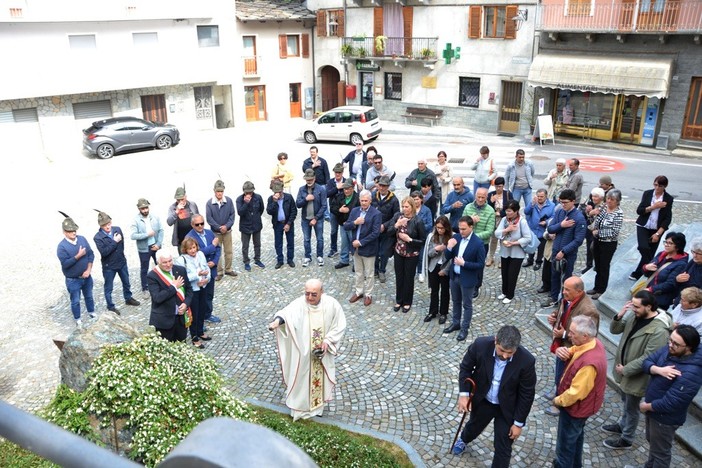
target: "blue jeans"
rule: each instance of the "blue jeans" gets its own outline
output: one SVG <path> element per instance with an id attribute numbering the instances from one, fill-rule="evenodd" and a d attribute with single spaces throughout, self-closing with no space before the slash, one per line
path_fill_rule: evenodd
<path id="1" fill-rule="evenodd" d="M 337 252 L 338 250 L 338 238 L 339 224 L 336 216 L 332 215 L 330 218 L 330 253 Z M 343 231 L 343 226 L 342 229 Z"/>
<path id="2" fill-rule="evenodd" d="M 91 276 L 87 278 L 65 278 L 65 282 L 70 298 L 72 312 L 75 320 L 80 319 L 81 315 L 80 306 L 80 296 L 82 292 L 85 302 L 86 308 L 88 313 L 94 312 L 95 310 L 93 295 L 93 280 Z"/>
<path id="3" fill-rule="evenodd" d="M 273 224 L 275 252 L 276 250 L 277 263 L 284 263 L 283 248 L 283 236 L 287 244 L 287 261 L 291 263 L 294 259 L 294 225 L 291 224 L 287 233 L 284 232 L 285 223 L 283 222 L 274 221 Z"/>
<path id="4" fill-rule="evenodd" d="M 474 180 L 473 185 L 473 195 L 475 195 L 477 191 L 478 188 L 485 188 L 489 190 L 491 186 L 491 183 L 489 182 L 483 183 L 479 183 Z"/>
<path id="5" fill-rule="evenodd" d="M 350 255 L 352 255 L 352 251 L 353 247 L 352 244 L 355 234 L 355 230 L 347 230 L 342 227 L 340 230 L 341 240 L 340 262 L 347 264 L 350 262 Z"/>
<path id="6" fill-rule="evenodd" d="M 461 286 L 460 277 L 459 275 L 451 273 L 450 284 L 451 297 L 453 302 L 452 315 L 452 324 L 461 326 L 461 331 L 466 331 L 470 328 L 470 324 L 472 319 L 472 298 L 474 290 L 474 287 L 465 287 Z"/>
<path id="7" fill-rule="evenodd" d="M 204 335 L 204 314 L 207 309 L 206 297 L 204 288 L 197 291 L 193 291 L 193 294 L 190 307 L 193 317 L 193 322 L 189 328 L 191 339 L 197 340 L 199 337 Z"/>
<path id="8" fill-rule="evenodd" d="M 324 257 L 324 243 L 323 236 L 324 222 L 317 219 L 317 223 L 313 226 L 309 225 L 309 220 L 301 219 L 301 225 L 303 233 L 303 238 L 304 254 L 305 258 L 311 259 L 311 237 L 312 229 L 314 228 L 316 240 L 316 257 Z"/>
<path id="9" fill-rule="evenodd" d="M 140 261 L 140 273 L 141 285 L 142 291 L 147 291 L 148 289 L 147 281 L 146 277 L 149 269 L 150 259 L 153 259 L 155 265 L 157 264 L 156 259 L 156 251 L 150 250 L 150 249 L 146 252 L 138 252 L 139 257 Z"/>
<path id="10" fill-rule="evenodd" d="M 104 285 L 104 292 L 107 305 L 108 308 L 116 307 L 112 299 L 112 295 L 115 275 L 119 275 L 122 285 L 124 299 L 126 301 L 133 297 L 130 288 L 129 273 L 127 263 L 119 270 L 115 270 L 103 269 Z"/>
<path id="11" fill-rule="evenodd" d="M 514 188 L 512 192 L 513 200 L 520 201 L 520 198 L 523 198 L 523 202 L 520 202 L 520 205 L 523 208 L 527 206 L 532 200 L 532 189 L 528 188 L 522 189 Z"/>
<path id="12" fill-rule="evenodd" d="M 582 468 L 582 457 L 584 438 L 584 430 L 587 418 L 573 418 L 563 409 L 561 409 L 559 419 L 557 432 L 556 457 L 554 468 Z"/>
<path id="13" fill-rule="evenodd" d="M 564 372 L 567 366 L 568 361 L 564 361 L 557 357 L 556 356 L 555 371 L 555 381 L 556 389 L 557 389 Z"/>

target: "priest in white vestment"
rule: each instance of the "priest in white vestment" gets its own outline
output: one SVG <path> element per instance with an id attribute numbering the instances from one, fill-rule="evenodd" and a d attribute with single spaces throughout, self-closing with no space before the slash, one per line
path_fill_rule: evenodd
<path id="1" fill-rule="evenodd" d="M 305 294 L 277 313 L 268 328 L 276 331 L 276 336 L 284 382 L 287 388 L 285 403 L 291 410 L 291 414 L 294 420 L 322 415 L 325 402 L 332 400 L 334 387 L 336 383 L 334 358 L 337 354 L 346 326 L 345 316 L 339 301 L 323 293 L 323 287 L 320 279 L 310 279 L 305 284 Z"/>

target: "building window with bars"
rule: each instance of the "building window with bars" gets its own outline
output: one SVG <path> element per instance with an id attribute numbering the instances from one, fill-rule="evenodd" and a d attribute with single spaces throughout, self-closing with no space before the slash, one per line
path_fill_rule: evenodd
<path id="1" fill-rule="evenodd" d="M 459 106 L 478 108 L 479 106 L 480 84 L 480 78 L 459 77 Z"/>
<path id="2" fill-rule="evenodd" d="M 385 73 L 385 93 L 384 98 L 390 100 L 402 100 L 402 73 Z"/>

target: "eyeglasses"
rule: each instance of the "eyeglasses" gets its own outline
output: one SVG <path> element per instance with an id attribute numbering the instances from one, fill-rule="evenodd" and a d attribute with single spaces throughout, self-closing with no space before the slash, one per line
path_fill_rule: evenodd
<path id="1" fill-rule="evenodd" d="M 315 292 L 311 292 L 305 291 L 305 293 L 304 293 L 306 297 L 314 297 L 312 298 L 318 297 L 319 293 Z"/>
<path id="2" fill-rule="evenodd" d="M 677 349 L 686 347 L 686 345 L 684 344 L 682 344 L 675 342 L 672 338 L 668 340 L 668 342 L 670 345 L 672 347 Z"/>
<path id="3" fill-rule="evenodd" d="M 675 245 L 674 242 L 667 240 L 663 243 L 666 245 Z"/>
<path id="4" fill-rule="evenodd" d="M 697 251 L 693 250 L 692 253 L 694 255 L 702 255 L 702 251 Z"/>
<path id="5" fill-rule="evenodd" d="M 193 225 L 197 227 L 204 226 L 204 222 L 202 223 L 193 223 Z"/>

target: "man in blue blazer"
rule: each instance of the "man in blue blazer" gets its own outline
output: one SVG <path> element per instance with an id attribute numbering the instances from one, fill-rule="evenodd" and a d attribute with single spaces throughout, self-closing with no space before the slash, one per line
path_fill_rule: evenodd
<path id="1" fill-rule="evenodd" d="M 465 450 L 466 445 L 478 437 L 489 423 L 494 419 L 494 456 L 492 462 L 492 468 L 508 468 L 510 464 L 512 445 L 521 433 L 534 401 L 536 380 L 535 357 L 521 345 L 521 334 L 516 327 L 508 325 L 500 328 L 495 337 L 479 337 L 469 347 L 460 366 L 458 410 L 462 412 L 468 411 L 468 401 L 472 394 L 471 411 L 469 420 L 452 450 L 455 455 L 459 455 Z M 471 378 L 475 383 L 475 388 L 471 388 L 466 378 Z"/>
<path id="2" fill-rule="evenodd" d="M 364 297 L 364 306 L 369 306 L 372 302 L 372 296 L 374 284 L 374 274 L 375 258 L 378 252 L 379 243 L 380 227 L 382 220 L 382 216 L 379 210 L 371 206 L 372 196 L 371 192 L 367 190 L 362 190 L 359 196 L 359 206 L 352 209 L 347 220 L 343 225 L 344 230 L 352 231 L 352 242 L 355 273 L 355 290 L 348 302 L 354 303 Z"/>
<path id="3" fill-rule="evenodd" d="M 483 243 L 478 237 L 473 235 L 473 219 L 468 216 L 462 216 L 458 222 L 458 231 L 448 243 L 446 253 L 446 262 L 445 271 L 448 270 L 450 279 L 450 288 L 453 304 L 453 313 L 452 324 L 443 330 L 444 334 L 460 330 L 456 340 L 461 341 L 466 339 L 472 316 L 472 301 L 474 289 L 479 282 L 479 273 L 484 269 L 486 255 Z"/>
<path id="4" fill-rule="evenodd" d="M 192 238 L 198 242 L 199 249 L 204 255 L 211 270 L 211 278 L 217 277 L 217 267 L 221 253 L 221 248 L 219 244 L 219 240 L 211 230 L 205 228 L 205 218 L 201 215 L 197 214 L 192 217 L 191 222 L 192 230 L 185 236 Z M 212 314 L 213 310 L 214 286 L 215 281 L 210 281 L 204 289 L 206 297 L 206 302 L 207 306 L 204 315 L 205 322 L 216 323 L 222 322 L 220 318 Z"/>

